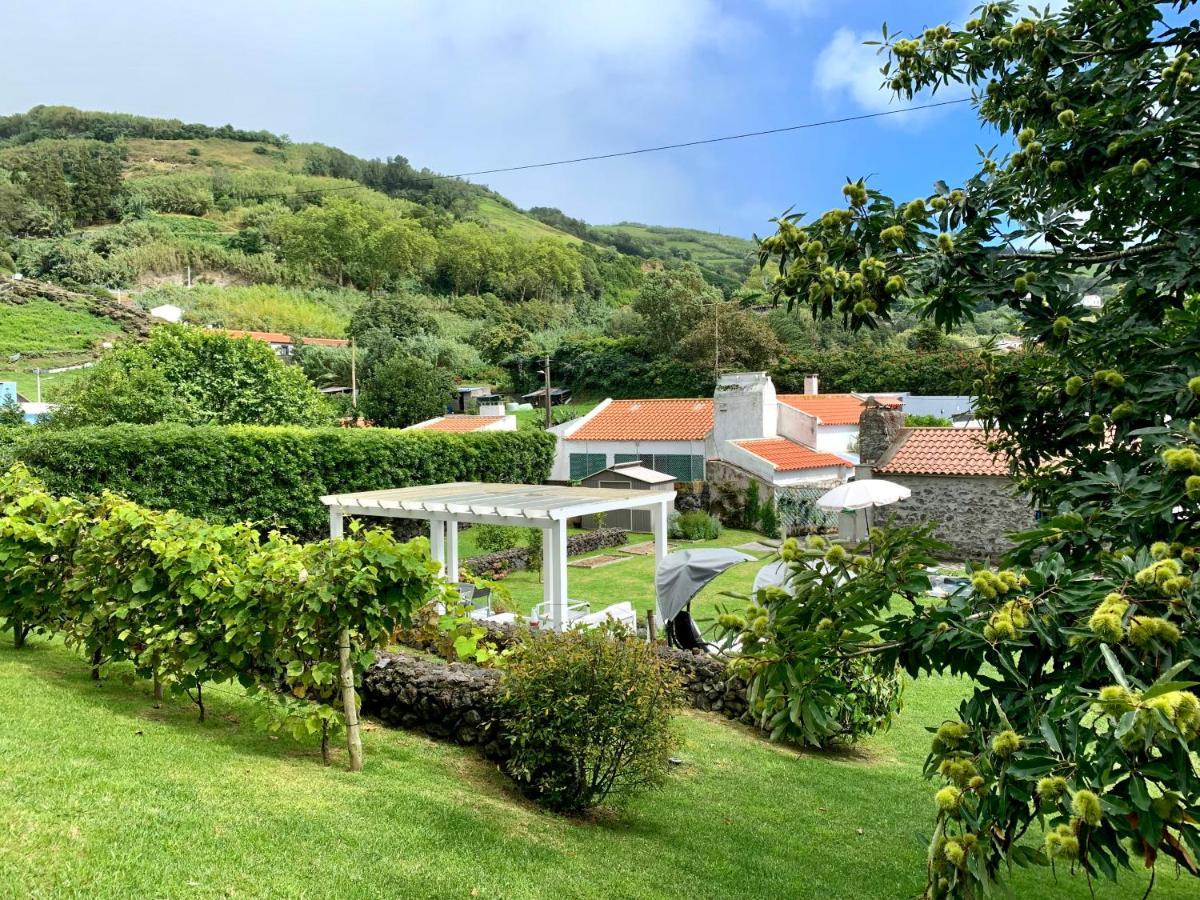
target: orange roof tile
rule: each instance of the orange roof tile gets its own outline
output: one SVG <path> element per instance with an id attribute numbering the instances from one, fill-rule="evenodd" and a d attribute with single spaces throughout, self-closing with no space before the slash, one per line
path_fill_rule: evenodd
<path id="1" fill-rule="evenodd" d="M 293 340 L 289 335 L 279 332 L 272 332 L 252 331 L 228 329 L 224 332 L 232 337 L 247 337 L 270 343 L 292 344 Z M 349 342 L 347 339 L 342 339 L 311 337 L 300 338 L 301 343 L 328 346 L 347 346 Z"/>
<path id="2" fill-rule="evenodd" d="M 412 426 L 415 428 L 432 431 L 461 433 L 477 431 L 488 425 L 494 424 L 502 421 L 503 417 L 497 416 L 462 415 L 449 415 L 433 421 L 428 424 Z"/>
<path id="3" fill-rule="evenodd" d="M 863 402 L 852 394 L 782 394 L 777 397 L 778 401 L 790 407 L 817 417 L 824 425 L 847 425 L 858 424 L 863 408 Z"/>
<path id="4" fill-rule="evenodd" d="M 713 403 L 711 399 L 649 399 L 645 400 L 614 400 L 565 440 L 607 440 L 628 441 L 651 440 L 704 440 L 713 429 Z"/>
<path id="5" fill-rule="evenodd" d="M 1006 476 L 1010 473 L 1004 454 L 994 454 L 988 450 L 983 430 L 976 428 L 929 427 L 905 429 L 876 472 L 883 474 L 942 475 L 957 476 Z"/>
<path id="6" fill-rule="evenodd" d="M 779 471 L 794 471 L 835 466 L 851 467 L 851 463 L 837 455 L 817 451 L 786 438 L 765 438 L 734 441 L 740 447 L 772 464 Z"/>

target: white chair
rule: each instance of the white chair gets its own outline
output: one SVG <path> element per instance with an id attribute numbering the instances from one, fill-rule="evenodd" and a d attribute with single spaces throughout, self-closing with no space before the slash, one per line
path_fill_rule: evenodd
<path id="1" fill-rule="evenodd" d="M 590 613 L 590 602 L 568 599 L 566 606 L 567 623 L 568 627 L 576 620 Z M 550 604 L 544 601 L 534 606 L 531 612 L 530 619 L 531 624 L 537 625 L 550 622 Z"/>
<path id="2" fill-rule="evenodd" d="M 607 620 L 615 621 L 635 633 L 637 628 L 637 614 L 630 602 L 621 602 L 609 606 L 597 612 L 577 618 L 569 624 L 569 628 L 588 628 L 597 626 L 602 624 Z"/>

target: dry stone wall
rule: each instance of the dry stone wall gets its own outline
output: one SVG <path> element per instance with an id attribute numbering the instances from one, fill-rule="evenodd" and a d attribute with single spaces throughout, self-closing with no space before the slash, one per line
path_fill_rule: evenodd
<path id="1" fill-rule="evenodd" d="M 977 476 L 965 477 L 886 474 L 887 480 L 906 486 L 913 492 L 910 498 L 879 510 L 876 515 L 877 522 L 893 517 L 897 525 L 914 525 L 929 522 L 936 522 L 935 536 L 951 545 L 956 555 L 973 560 L 994 560 L 1013 546 L 1007 534 L 1028 529 L 1034 524 L 1035 515 L 1027 497 L 1013 496 L 1013 481 L 995 476 Z"/>

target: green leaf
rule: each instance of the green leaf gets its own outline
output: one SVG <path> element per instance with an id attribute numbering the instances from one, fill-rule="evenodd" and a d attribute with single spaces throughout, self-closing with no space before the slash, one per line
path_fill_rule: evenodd
<path id="1" fill-rule="evenodd" d="M 1106 664 L 1113 676 L 1120 685 L 1128 689 L 1130 686 L 1124 671 L 1114 652 L 1108 644 L 1102 643 L 1100 646 L 1100 650 Z"/>

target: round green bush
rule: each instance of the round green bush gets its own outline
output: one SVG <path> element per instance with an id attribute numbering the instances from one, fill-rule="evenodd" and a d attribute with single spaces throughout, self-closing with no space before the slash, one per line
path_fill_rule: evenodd
<path id="1" fill-rule="evenodd" d="M 503 726 L 511 752 L 504 769 L 528 795 L 552 809 L 573 813 L 662 784 L 676 738 L 671 727 L 672 713 L 682 700 L 678 681 L 652 647 L 614 628 L 560 633 L 540 632 L 523 639 L 511 651 L 500 692 Z"/>

